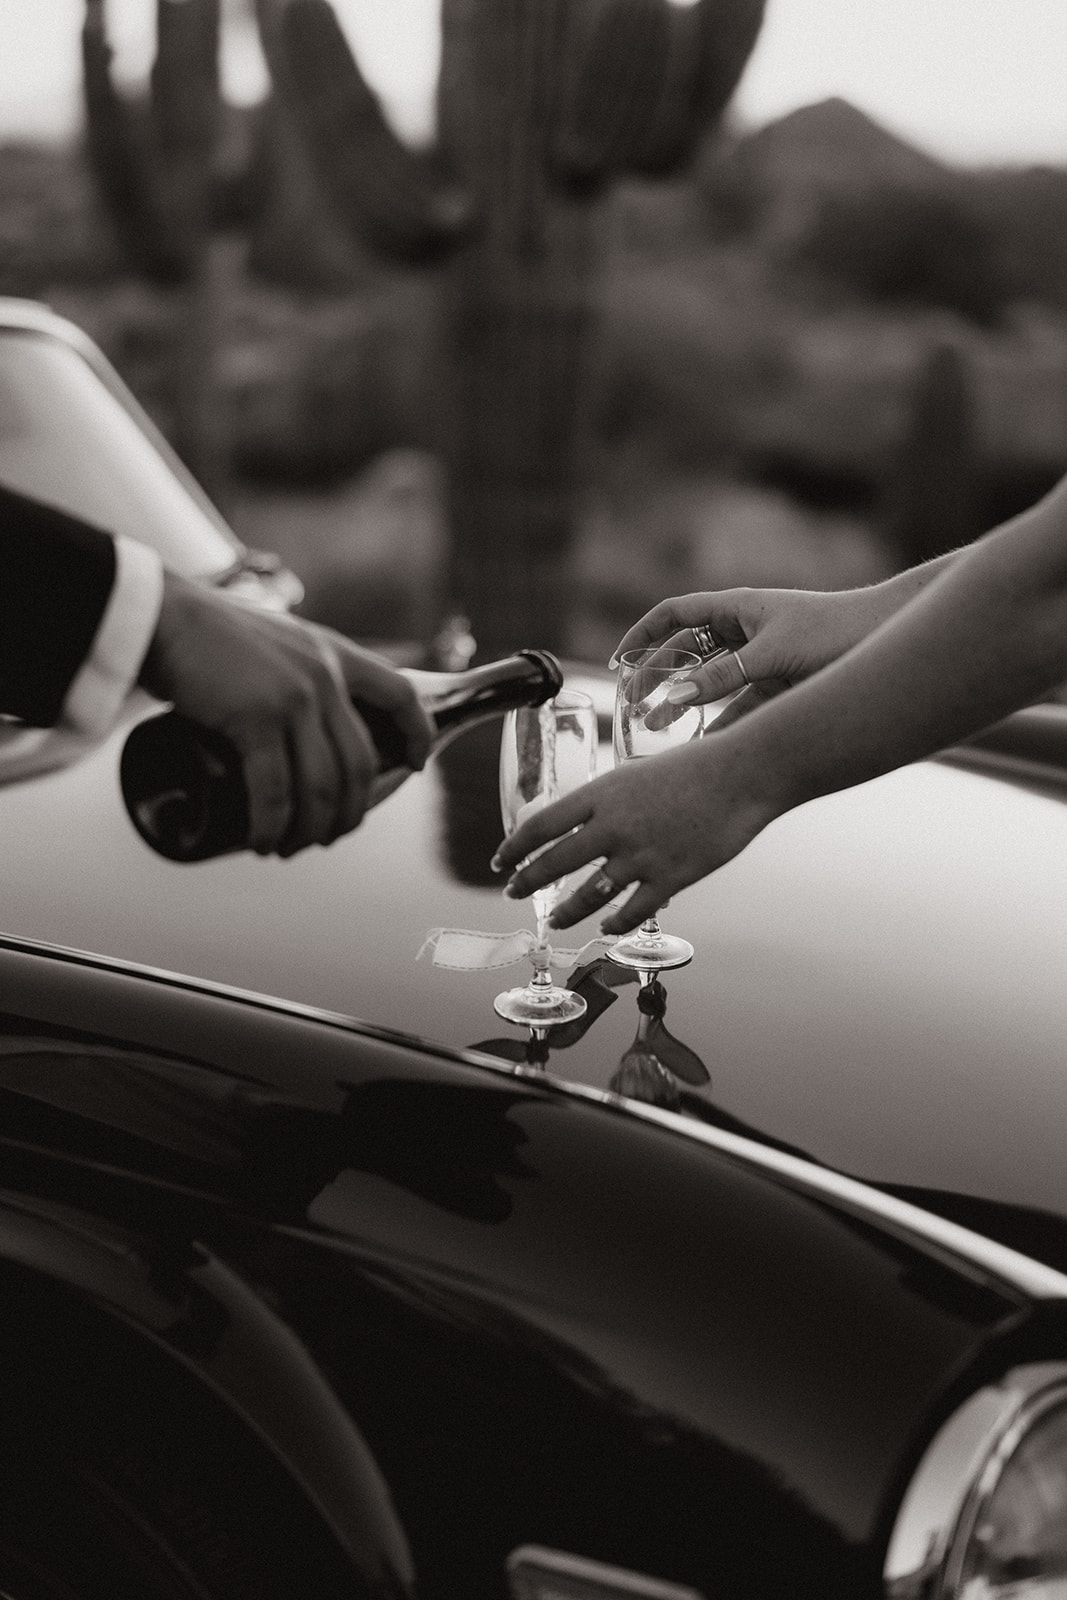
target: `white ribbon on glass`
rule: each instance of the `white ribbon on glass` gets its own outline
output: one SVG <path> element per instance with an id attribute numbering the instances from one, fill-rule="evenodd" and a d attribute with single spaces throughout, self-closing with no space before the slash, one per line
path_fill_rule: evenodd
<path id="1" fill-rule="evenodd" d="M 430 930 L 415 959 L 430 955 L 434 966 L 462 971 L 491 970 L 504 967 L 529 958 L 538 947 L 535 933 L 530 928 L 502 934 L 453 928 L 438 928 Z M 607 950 L 615 942 L 613 938 L 597 937 L 579 948 L 551 948 L 551 964 L 562 969 L 568 969 Z"/>

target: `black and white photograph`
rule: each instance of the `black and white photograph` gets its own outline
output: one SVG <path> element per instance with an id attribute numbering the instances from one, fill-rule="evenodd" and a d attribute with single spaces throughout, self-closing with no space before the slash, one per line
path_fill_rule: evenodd
<path id="1" fill-rule="evenodd" d="M 0 0 L 0 1600 L 1064 1600 L 1067 1592 L 1067 9 L 1066 0 Z"/>

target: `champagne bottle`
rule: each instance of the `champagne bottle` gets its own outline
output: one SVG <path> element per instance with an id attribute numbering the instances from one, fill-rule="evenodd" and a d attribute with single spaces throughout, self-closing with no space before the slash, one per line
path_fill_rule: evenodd
<path id="1" fill-rule="evenodd" d="M 173 710 L 141 721 L 128 735 L 119 767 L 123 797 L 132 822 L 144 840 L 161 855 L 179 862 L 199 861 L 244 848 L 248 833 L 248 800 L 237 752 L 222 735 L 203 727 Z M 528 650 L 457 673 L 405 670 L 436 728 L 434 751 L 467 726 L 519 706 L 535 706 L 552 698 L 562 688 L 562 672 L 557 659 L 546 651 Z M 383 772 L 403 764 L 404 736 L 389 714 L 376 706 L 354 702 L 375 743 Z"/>

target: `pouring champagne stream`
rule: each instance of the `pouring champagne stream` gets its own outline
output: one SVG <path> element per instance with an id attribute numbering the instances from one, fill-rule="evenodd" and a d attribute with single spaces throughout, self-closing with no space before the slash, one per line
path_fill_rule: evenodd
<path id="1" fill-rule="evenodd" d="M 698 703 L 673 706 L 664 699 L 670 686 L 700 665 L 701 657 L 691 652 L 660 646 L 627 652 L 620 658 L 614 714 L 613 737 L 615 763 L 641 759 L 702 736 L 704 725 L 704 706 Z M 613 961 L 648 973 L 686 965 L 694 955 L 694 946 L 687 940 L 662 931 L 655 913 L 632 934 L 616 942 L 607 953 Z"/>
<path id="2" fill-rule="evenodd" d="M 598 736 L 595 709 L 588 695 L 564 689 L 553 699 L 536 708 L 522 707 L 507 713 L 502 733 L 499 772 L 501 813 L 505 832 L 510 835 L 527 816 L 589 782 L 594 777 Z M 584 998 L 555 983 L 551 973 L 552 950 L 548 938 L 548 919 L 563 887 L 561 879 L 536 891 L 532 896 L 536 920 L 536 944 L 531 954 L 535 973 L 527 984 L 502 993 L 494 999 L 494 1010 L 506 1020 L 529 1027 L 544 1028 L 575 1020 L 587 1010 Z"/>

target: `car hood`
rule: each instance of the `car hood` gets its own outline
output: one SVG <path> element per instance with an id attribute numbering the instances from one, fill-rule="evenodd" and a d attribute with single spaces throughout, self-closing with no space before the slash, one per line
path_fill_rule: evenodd
<path id="1" fill-rule="evenodd" d="M 1036 1211 L 1053 1231 L 1048 1258 L 1067 1264 L 1059 1219 L 1067 1216 L 1061 1129 L 1067 1124 L 1067 1077 L 1060 1062 L 1067 1033 L 1067 986 L 1062 981 L 1067 809 L 1058 790 L 929 761 L 802 808 L 774 824 L 735 861 L 673 900 L 665 919 L 696 945 L 696 959 L 652 991 L 606 961 L 595 944 L 577 956 L 576 972 L 591 1005 L 583 1022 L 550 1038 L 548 1051 L 496 1018 L 491 1002 L 525 967 L 470 972 L 434 964 L 431 936 L 444 927 L 504 934 L 530 926 L 528 908 L 505 901 L 486 864 L 500 833 L 495 771 L 498 730 L 492 724 L 455 742 L 345 840 L 282 863 L 241 855 L 191 867 L 152 856 L 124 816 L 116 780 L 121 733 L 72 769 L 0 791 L 0 828 L 19 847 L 6 853 L 1 922 L 6 931 L 196 975 L 354 1016 L 399 1032 L 541 1066 L 559 1079 L 618 1091 L 791 1149 L 850 1174 L 921 1197 L 942 1195 L 941 1208 L 994 1230 L 997 1216 L 1032 1240 Z M 597 932 L 590 924 L 566 935 L 576 944 Z"/>

